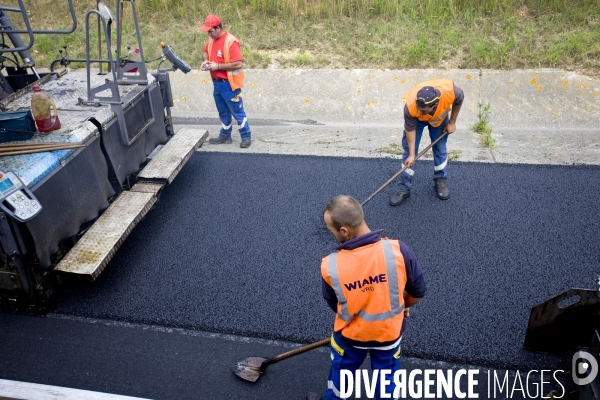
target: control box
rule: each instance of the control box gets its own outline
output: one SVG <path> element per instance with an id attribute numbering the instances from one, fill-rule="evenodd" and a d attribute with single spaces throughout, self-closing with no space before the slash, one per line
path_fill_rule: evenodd
<path id="1" fill-rule="evenodd" d="M 5 172 L 0 171 L 0 208 L 10 216 L 20 222 L 25 222 L 36 216 L 42 210 L 42 206 L 25 184 L 12 172 Z"/>

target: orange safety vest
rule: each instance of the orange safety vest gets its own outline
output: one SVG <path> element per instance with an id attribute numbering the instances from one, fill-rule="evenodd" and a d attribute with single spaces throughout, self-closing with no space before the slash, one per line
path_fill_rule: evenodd
<path id="1" fill-rule="evenodd" d="M 446 118 L 450 110 L 455 99 L 454 84 L 452 80 L 446 79 L 436 79 L 434 80 L 422 82 L 416 85 L 405 94 L 405 99 L 410 115 L 422 121 L 426 122 L 433 127 L 439 127 Z M 416 105 L 417 92 L 424 86 L 432 86 L 441 92 L 439 103 L 433 116 L 428 114 L 424 115 L 420 114 Z"/>
<path id="2" fill-rule="evenodd" d="M 351 250 L 339 250 L 322 259 L 321 272 L 323 279 L 334 289 L 338 302 L 338 307 L 334 323 L 334 331 L 339 332 L 348 339 L 365 342 L 371 341 L 386 342 L 397 340 L 400 334 L 404 317 L 404 292 L 407 279 L 404 261 L 398 241 L 385 238 L 378 242 Z"/>
<path id="3" fill-rule="evenodd" d="M 235 70 L 231 71 L 227 71 L 228 80 L 230 84 L 233 91 L 243 87 L 244 77 L 244 72 L 242 68 Z M 230 63 L 230 48 L 235 42 L 239 43 L 239 41 L 232 35 L 227 32 L 225 32 L 226 37 L 224 42 L 223 51 L 224 63 Z M 209 62 L 210 60 L 212 46 L 214 41 L 211 37 L 208 42 L 208 48 Z"/>

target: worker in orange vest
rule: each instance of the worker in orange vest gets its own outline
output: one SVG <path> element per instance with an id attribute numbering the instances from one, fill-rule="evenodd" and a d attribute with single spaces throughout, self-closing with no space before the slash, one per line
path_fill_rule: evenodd
<path id="1" fill-rule="evenodd" d="M 456 121 L 464 99 L 464 92 L 455 85 L 451 79 L 436 79 L 417 84 L 405 94 L 404 121 L 404 133 L 402 141 L 403 150 L 403 165 L 408 168 L 400 175 L 399 189 L 390 199 L 390 205 L 397 206 L 409 198 L 414 173 L 415 155 L 418 149 L 424 128 L 428 127 L 429 135 L 432 142 L 444 134 L 452 134 L 456 129 Z M 447 170 L 448 156 L 446 144 L 449 137 L 445 136 L 432 148 L 434 156 L 434 189 L 438 198 L 445 200 L 449 198 L 449 190 L 447 186 Z"/>
<path id="2" fill-rule="evenodd" d="M 202 70 L 210 71 L 213 83 L 213 94 L 222 126 L 218 137 L 209 139 L 210 144 L 232 144 L 232 119 L 236 119 L 241 139 L 240 148 L 248 148 L 251 144 L 251 132 L 243 105 L 241 89 L 244 81 L 243 61 L 239 41 L 232 35 L 223 29 L 221 21 L 216 15 L 211 14 L 206 17 L 204 24 L 199 30 L 208 33 L 209 39 L 204 48 Z"/>
<path id="3" fill-rule="evenodd" d="M 332 199 L 324 209 L 324 222 L 340 244 L 333 253 L 323 259 L 321 264 L 322 286 L 323 296 L 335 313 L 331 346 L 331 356 L 332 362 L 325 399 L 339 399 L 341 369 L 350 370 L 354 374 L 370 352 L 372 370 L 390 370 L 392 376 L 400 367 L 401 342 L 404 325 L 405 310 L 419 302 L 425 293 L 426 287 L 421 268 L 410 248 L 402 242 L 379 237 L 383 230 L 371 231 L 366 223 L 361 205 L 353 197 L 341 195 Z M 384 388 L 387 393 L 393 394 L 396 385 L 392 382 Z M 316 393 L 308 393 L 307 400 L 320 398 Z M 379 380 L 375 392 L 380 394 Z"/>

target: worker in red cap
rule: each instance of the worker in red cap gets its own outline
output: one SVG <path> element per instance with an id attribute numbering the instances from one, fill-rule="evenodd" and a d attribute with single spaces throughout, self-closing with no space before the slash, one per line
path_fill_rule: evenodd
<path id="1" fill-rule="evenodd" d="M 241 139 L 240 148 L 248 148 L 251 144 L 251 132 L 243 105 L 241 89 L 244 81 L 243 60 L 239 41 L 232 35 L 223 29 L 221 21 L 216 15 L 211 14 L 206 17 L 204 24 L 199 30 L 208 33 L 209 39 L 204 48 L 202 70 L 210 71 L 214 89 L 213 94 L 222 126 L 218 137 L 209 139 L 210 144 L 232 144 L 232 120 L 236 119 Z"/>
<path id="2" fill-rule="evenodd" d="M 417 84 L 405 94 L 404 121 L 404 133 L 402 141 L 403 151 L 403 163 L 407 168 L 400 176 L 399 190 L 391 197 L 389 203 L 393 206 L 398 206 L 409 197 L 414 173 L 415 155 L 419 145 L 424 128 L 428 127 L 429 135 L 432 142 L 444 134 L 452 134 L 456 129 L 456 121 L 464 99 L 464 92 L 455 85 L 451 79 L 436 79 Z M 446 184 L 448 155 L 446 145 L 448 136 L 445 136 L 432 147 L 434 158 L 434 172 L 433 176 L 435 192 L 438 198 L 445 200 L 449 198 L 449 190 Z"/>

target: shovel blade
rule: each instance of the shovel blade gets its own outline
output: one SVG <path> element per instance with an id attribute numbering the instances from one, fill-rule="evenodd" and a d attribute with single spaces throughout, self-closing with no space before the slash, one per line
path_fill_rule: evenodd
<path id="1" fill-rule="evenodd" d="M 232 369 L 234 374 L 240 378 L 246 381 L 255 383 L 260 377 L 264 371 L 264 368 L 260 368 L 266 359 L 259 357 L 249 357 L 245 359 L 238 362 Z"/>

